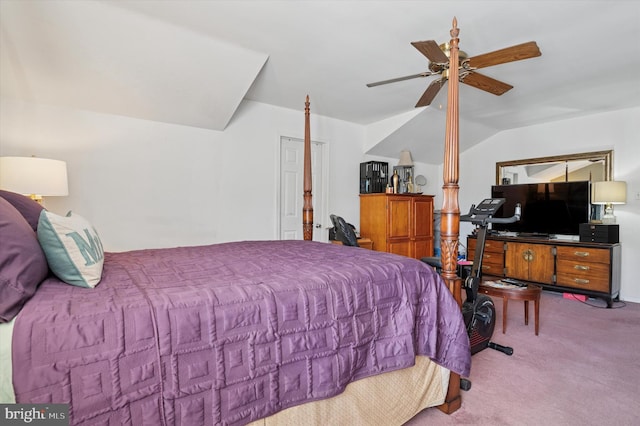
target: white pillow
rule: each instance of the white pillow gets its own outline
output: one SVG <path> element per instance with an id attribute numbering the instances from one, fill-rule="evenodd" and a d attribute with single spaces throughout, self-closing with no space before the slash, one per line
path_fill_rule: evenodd
<path id="1" fill-rule="evenodd" d="M 103 269 L 104 255 L 103 246 L 96 230 L 89 222 L 80 216 L 70 211 L 65 217 L 43 210 L 40 214 L 37 232 L 38 239 L 47 259 L 50 269 L 61 280 L 72 285 L 94 288 L 100 281 Z"/>

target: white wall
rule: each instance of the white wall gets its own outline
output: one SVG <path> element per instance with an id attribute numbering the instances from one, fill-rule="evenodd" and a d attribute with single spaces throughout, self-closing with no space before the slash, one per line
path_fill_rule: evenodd
<path id="1" fill-rule="evenodd" d="M 69 197 L 51 197 L 46 200 L 47 208 L 61 215 L 72 210 L 88 219 L 96 226 L 108 251 L 201 244 L 250 239 L 276 239 L 278 235 L 279 154 L 280 136 L 304 138 L 304 98 L 299 112 L 246 101 L 225 131 L 221 132 L 112 115 L 16 102 L 5 98 L 0 105 L 0 156 L 36 156 L 67 161 L 70 193 Z M 329 146 L 329 212 L 338 211 L 349 217 L 358 217 L 358 168 L 352 163 L 362 156 L 363 130 L 361 126 L 314 115 L 311 108 L 311 137 Z"/>
<path id="2" fill-rule="evenodd" d="M 615 206 L 615 214 L 620 227 L 622 251 L 622 276 L 621 299 L 631 301 L 640 302 L 640 281 L 635 278 L 635 263 L 640 257 L 640 203 L 634 196 L 640 191 L 640 107 L 567 120 L 559 121 L 501 132 L 460 155 L 460 208 L 463 213 L 467 211 L 471 204 L 490 196 L 490 186 L 495 183 L 495 162 L 502 161 L 613 149 L 613 179 L 626 181 L 628 186 L 627 204 Z M 461 241 L 471 228 L 465 223 L 461 228 Z"/>
<path id="3" fill-rule="evenodd" d="M 68 164 L 70 196 L 47 199 L 47 208 L 62 215 L 70 209 L 92 221 L 100 232 L 107 250 L 113 251 L 253 239 L 276 239 L 278 228 L 279 136 L 304 138 L 304 109 L 298 112 L 246 101 L 225 131 L 220 132 L 104 114 L 22 103 L 2 98 L 0 105 L 0 155 L 35 156 L 65 160 Z M 640 255 L 640 203 L 634 196 L 640 190 L 640 120 L 640 109 L 636 108 L 506 131 L 460 154 L 460 211 L 465 214 L 471 204 L 490 195 L 490 187 L 495 181 L 495 165 L 497 161 L 614 149 L 614 178 L 628 182 L 628 204 L 614 208 L 621 228 L 622 258 L 622 299 L 640 302 L 640 282 L 634 279 L 633 265 Z M 381 158 L 364 155 L 364 130 L 362 126 L 314 115 L 312 99 L 311 120 L 311 139 L 326 143 L 329 149 L 328 213 L 338 213 L 359 227 L 358 163 L 364 161 L 388 161 L 392 167 L 398 158 Z M 428 184 L 423 191 L 436 196 L 436 210 L 442 205 L 442 168 L 417 163 L 415 173 L 427 176 Z M 463 223 L 461 227 L 461 242 L 472 228 Z M 316 218 L 316 222 L 327 222 L 328 218 Z"/>

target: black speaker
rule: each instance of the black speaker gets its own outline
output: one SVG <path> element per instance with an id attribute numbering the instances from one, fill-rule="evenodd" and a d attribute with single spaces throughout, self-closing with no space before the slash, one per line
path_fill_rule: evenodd
<path id="1" fill-rule="evenodd" d="M 606 224 L 584 223 L 579 225 L 579 232 L 580 242 L 619 243 L 619 225 L 615 224 Z"/>

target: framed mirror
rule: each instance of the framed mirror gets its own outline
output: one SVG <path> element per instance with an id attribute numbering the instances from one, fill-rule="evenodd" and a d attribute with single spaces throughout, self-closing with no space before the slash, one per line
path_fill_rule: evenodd
<path id="1" fill-rule="evenodd" d="M 500 162 L 496 162 L 496 184 L 507 184 L 530 183 L 575 181 L 588 180 L 592 182 L 612 180 L 612 162 L 613 150 L 534 158 Z"/>

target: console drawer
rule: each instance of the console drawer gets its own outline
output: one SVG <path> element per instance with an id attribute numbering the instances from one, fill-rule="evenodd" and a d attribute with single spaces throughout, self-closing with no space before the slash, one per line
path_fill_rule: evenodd
<path id="1" fill-rule="evenodd" d="M 500 241 L 490 240 L 485 240 L 485 253 L 489 252 L 498 253 L 503 253 L 504 251 L 504 243 Z M 475 248 L 475 243 L 474 245 L 474 250 Z"/>
<path id="2" fill-rule="evenodd" d="M 609 264 L 597 263 L 580 262 L 564 260 L 558 260 L 557 265 L 557 284 L 560 285 L 595 291 L 605 292 L 609 292 Z"/>
<path id="3" fill-rule="evenodd" d="M 486 240 L 485 245 L 483 257 L 483 262 L 504 262 L 504 243 L 500 241 Z M 477 239 L 468 239 L 468 243 L 466 254 L 468 260 L 473 260 L 475 253 Z"/>
<path id="4" fill-rule="evenodd" d="M 496 276 L 500 276 L 504 275 L 504 265 L 503 263 L 497 264 L 489 263 L 483 260 L 482 269 L 483 274 L 493 275 Z"/>
<path id="5" fill-rule="evenodd" d="M 483 254 L 482 269 L 482 273 L 490 275 L 500 276 L 504 276 L 504 243 L 500 241 L 490 240 L 485 240 L 485 249 Z M 468 239 L 467 254 L 467 260 L 474 260 L 477 239 Z"/>
<path id="6" fill-rule="evenodd" d="M 557 256 L 558 260 L 569 260 L 592 263 L 592 262 L 610 264 L 610 251 L 607 249 L 590 248 L 580 247 L 567 247 L 557 246 Z"/>

